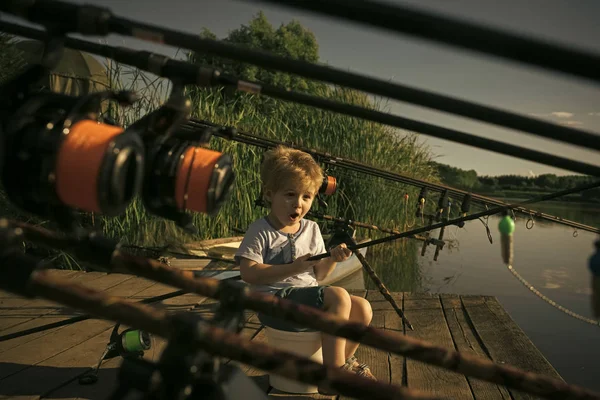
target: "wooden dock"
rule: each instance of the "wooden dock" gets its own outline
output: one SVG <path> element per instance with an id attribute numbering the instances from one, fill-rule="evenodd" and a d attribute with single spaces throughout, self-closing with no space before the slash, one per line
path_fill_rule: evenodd
<path id="1" fill-rule="evenodd" d="M 414 331 L 405 328 L 397 314 L 377 291 L 354 291 L 354 295 L 366 296 L 375 310 L 372 326 L 402 332 L 410 336 L 463 352 L 474 354 L 529 371 L 560 378 L 556 371 L 509 316 L 494 297 L 397 293 L 392 294 L 414 327 Z M 80 385 L 77 378 L 96 365 L 108 341 L 114 323 L 96 319 L 88 320 L 0 342 L 0 398 L 22 399 L 107 399 L 116 387 L 118 369 L 122 359 L 117 357 L 104 362 L 100 370 L 97 383 L 90 385 Z M 449 399 L 530 399 L 534 397 L 493 384 L 470 378 L 400 356 L 361 346 L 356 354 L 359 360 L 370 365 L 374 374 L 379 380 L 435 393 Z M 82 313 L 43 299 L 27 299 L 0 291 L 0 336 L 67 319 Z M 174 292 L 175 288 L 130 275 L 63 271 L 55 270 L 56 274 L 64 279 L 134 301 Z M 152 304 L 173 311 L 188 311 L 210 316 L 216 304 L 214 300 L 192 294 L 188 294 Z M 289 395 L 270 389 L 266 372 L 242 366 L 247 374 L 272 398 L 334 398 L 320 395 Z M 247 322 L 242 334 L 253 341 L 262 342 L 267 340 L 255 314 L 247 312 Z M 144 355 L 148 359 L 157 361 L 166 342 L 154 337 L 153 347 Z"/>

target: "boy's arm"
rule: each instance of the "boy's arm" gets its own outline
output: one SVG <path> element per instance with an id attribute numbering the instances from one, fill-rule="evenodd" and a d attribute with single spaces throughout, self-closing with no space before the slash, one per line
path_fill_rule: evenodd
<path id="1" fill-rule="evenodd" d="M 314 267 L 314 273 L 317 280 L 322 280 L 328 277 L 332 273 L 336 266 L 338 262 L 344 261 L 350 257 L 352 253 L 351 250 L 347 249 L 347 245 L 343 243 L 330 250 L 330 257 L 322 258 Z"/>
<path id="2" fill-rule="evenodd" d="M 315 276 L 318 281 L 325 280 L 323 279 L 327 278 L 333 271 L 338 262 L 331 258 L 333 257 L 327 257 L 322 259 L 313 267 Z"/>
<path id="3" fill-rule="evenodd" d="M 292 263 L 275 265 L 259 263 L 244 257 L 240 257 L 240 268 L 241 278 L 246 282 L 252 284 L 267 284 L 280 281 L 290 276 L 306 271 L 316 265 L 317 261 L 304 261 L 312 255 L 308 254 L 301 257 L 299 257 Z"/>

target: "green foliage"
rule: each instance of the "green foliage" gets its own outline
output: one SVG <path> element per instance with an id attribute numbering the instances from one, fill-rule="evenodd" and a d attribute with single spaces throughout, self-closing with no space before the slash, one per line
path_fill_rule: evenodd
<path id="1" fill-rule="evenodd" d="M 264 51 L 288 58 L 315 63 L 319 60 L 318 45 L 314 34 L 305 28 L 298 21 L 292 21 L 275 29 L 269 22 L 263 13 L 259 12 L 248 24 L 232 31 L 222 41 L 246 48 Z M 322 85 L 305 79 L 298 76 L 276 71 L 268 70 L 252 65 L 200 53 L 188 53 L 188 60 L 196 64 L 218 68 L 224 73 L 246 80 L 254 81 L 312 93 Z M 209 39 L 217 39 L 215 35 L 207 29 L 203 29 L 200 36 Z"/>
<path id="2" fill-rule="evenodd" d="M 465 190 L 476 190 L 481 184 L 478 178 L 478 176 L 475 170 L 471 170 L 467 171 L 447 165 L 433 162 L 433 164 L 437 167 L 441 180 L 447 185 Z"/>
<path id="3" fill-rule="evenodd" d="M 536 196 L 571 188 L 581 185 L 591 183 L 595 181 L 594 177 L 577 175 L 558 176 L 554 174 L 544 174 L 533 177 L 516 175 L 484 176 L 478 176 L 474 170 L 467 171 L 462 169 L 439 163 L 432 163 L 437 169 L 443 183 L 450 186 L 465 190 L 502 197 L 513 197 L 518 198 Z M 564 201 L 577 201 L 600 202 L 600 187 L 579 193 L 570 194 L 560 199 Z"/>

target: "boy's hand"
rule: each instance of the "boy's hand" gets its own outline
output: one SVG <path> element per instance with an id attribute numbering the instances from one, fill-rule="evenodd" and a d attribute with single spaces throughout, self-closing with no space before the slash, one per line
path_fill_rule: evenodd
<path id="1" fill-rule="evenodd" d="M 307 261 L 305 261 L 313 255 L 311 254 L 306 254 L 302 256 L 297 258 L 296 259 L 292 264 L 296 267 L 294 269 L 298 271 L 299 272 L 303 272 L 311 268 L 316 264 L 317 264 L 319 260 L 315 260 Z"/>
<path id="2" fill-rule="evenodd" d="M 341 262 L 346 260 L 352 255 L 352 251 L 348 249 L 345 243 L 342 243 L 337 246 L 333 248 L 330 250 L 331 258 L 334 262 Z"/>

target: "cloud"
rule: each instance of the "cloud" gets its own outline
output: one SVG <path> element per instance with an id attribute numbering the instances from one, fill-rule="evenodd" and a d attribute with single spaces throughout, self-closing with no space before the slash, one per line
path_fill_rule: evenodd
<path id="1" fill-rule="evenodd" d="M 591 112 L 587 114 L 590 116 L 600 116 L 600 112 Z"/>
<path id="2" fill-rule="evenodd" d="M 583 123 L 579 121 L 570 120 L 568 121 L 561 121 L 560 124 L 570 126 L 579 126 L 583 125 Z"/>
<path id="3" fill-rule="evenodd" d="M 561 111 L 555 111 L 550 114 L 558 118 L 570 118 L 574 116 L 574 114 L 572 113 Z"/>

